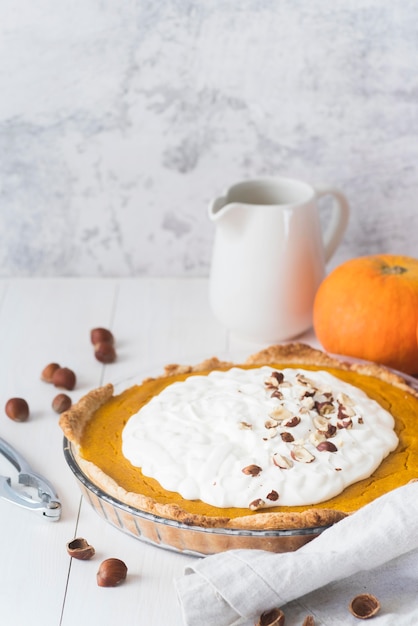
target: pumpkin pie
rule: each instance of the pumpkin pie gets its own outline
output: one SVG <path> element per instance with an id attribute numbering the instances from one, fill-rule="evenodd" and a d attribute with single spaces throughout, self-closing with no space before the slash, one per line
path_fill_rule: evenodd
<path id="1" fill-rule="evenodd" d="M 133 508 L 167 519 L 205 528 L 255 530 L 312 528 L 334 523 L 386 492 L 418 477 L 418 439 L 416 428 L 418 416 L 418 393 L 402 376 L 376 364 L 344 362 L 301 343 L 272 346 L 253 355 L 238 365 L 212 358 L 195 365 L 168 365 L 161 376 L 147 379 L 115 396 L 112 383 L 91 391 L 59 417 L 64 436 L 72 443 L 80 469 L 103 491 Z M 209 415 L 200 421 L 200 407 L 207 404 L 210 397 Z M 185 423 L 190 430 L 176 429 L 179 422 Z"/>

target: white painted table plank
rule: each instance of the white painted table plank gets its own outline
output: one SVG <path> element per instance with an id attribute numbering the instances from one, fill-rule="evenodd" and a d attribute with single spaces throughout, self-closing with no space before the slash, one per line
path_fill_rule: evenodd
<path id="1" fill-rule="evenodd" d="M 207 313 L 207 281 L 196 279 L 181 281 L 170 279 L 144 279 L 140 281 L 128 279 L 119 282 L 113 329 L 117 343 L 118 361 L 105 369 L 105 379 L 119 384 L 121 388 L 132 384 L 132 380 L 140 380 L 150 374 L 162 372 L 163 365 L 172 362 L 188 362 L 192 359 L 204 358 L 225 350 L 227 333 Z M 111 526 L 94 513 L 87 504 L 83 502 L 77 533 L 87 538 L 100 553 L 93 563 L 73 563 L 70 577 L 63 626 L 70 626 L 75 623 L 99 623 L 104 626 L 111 626 L 116 622 L 113 610 L 115 590 L 104 590 L 97 587 L 95 579 L 99 558 L 118 557 L 125 561 L 129 569 L 129 581 L 117 590 L 118 619 L 125 624 L 147 623 L 156 626 L 182 626 L 181 614 L 175 598 L 173 578 L 182 575 L 186 563 L 194 558 L 151 546 L 124 534 Z"/>
<path id="2" fill-rule="evenodd" d="M 0 403 L 3 408 L 9 397 L 18 396 L 26 398 L 32 411 L 27 423 L 15 423 L 2 414 L 0 435 L 23 454 L 36 471 L 46 476 L 55 485 L 63 504 L 62 519 L 54 524 L 38 517 L 33 513 L 0 499 L 1 531 L 0 535 L 1 561 L 0 601 L 2 622 L 15 626 L 30 624 L 57 626 L 60 622 L 70 563 L 65 547 L 67 541 L 73 537 L 80 498 L 62 454 L 62 433 L 57 425 L 58 416 L 51 410 L 51 402 L 58 390 L 40 380 L 40 373 L 48 362 L 57 361 L 72 368 L 78 375 L 77 390 L 69 393 L 74 400 L 100 381 L 104 367 L 93 358 L 88 334 L 90 327 L 99 320 L 108 321 L 112 313 L 114 298 L 114 284 L 110 281 L 17 280 L 1 282 L 0 315 Z M 2 474 L 14 478 L 16 473 L 10 465 L 2 462 Z"/>
<path id="3" fill-rule="evenodd" d="M 145 279 L 141 280 L 127 279 L 119 282 L 116 310 L 113 330 L 118 341 L 118 362 L 107 369 L 106 374 L 109 380 L 123 380 L 128 377 L 159 368 L 166 364 L 189 358 L 204 358 L 218 352 L 225 352 L 227 333 L 216 321 L 208 310 L 207 293 L 207 281 L 200 279 L 175 280 L 171 279 Z"/>

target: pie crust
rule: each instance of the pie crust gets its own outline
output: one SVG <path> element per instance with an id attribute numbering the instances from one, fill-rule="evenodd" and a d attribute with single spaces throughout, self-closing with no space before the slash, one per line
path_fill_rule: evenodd
<path id="1" fill-rule="evenodd" d="M 185 524 L 207 528 L 255 530 L 300 529 L 327 526 L 341 520 L 354 509 L 342 498 L 343 506 L 332 507 L 317 505 L 310 507 L 281 507 L 255 512 L 239 509 L 228 509 L 225 513 L 201 502 L 197 511 L 187 506 L 188 502 L 183 500 L 178 494 L 167 492 L 156 483 L 165 498 L 154 497 L 148 489 L 131 491 L 122 486 L 96 463 L 86 459 L 87 454 L 83 447 L 83 437 L 92 419 L 116 398 L 112 384 L 108 384 L 88 393 L 67 411 L 61 414 L 59 422 L 66 438 L 72 443 L 79 466 L 92 482 L 107 494 L 136 509 Z M 386 492 L 418 477 L 418 461 L 413 460 L 418 456 L 407 448 L 414 444 L 418 449 L 418 442 L 411 432 L 410 424 L 418 417 L 418 394 L 403 377 L 381 366 L 370 363 L 354 363 L 342 361 L 304 344 L 292 343 L 284 345 L 273 345 L 249 357 L 241 366 L 273 365 L 278 368 L 297 366 L 308 369 L 326 369 L 344 379 L 353 375 L 362 378 L 370 385 L 377 384 L 384 399 L 387 389 L 394 393 L 400 408 L 392 406 L 397 432 L 402 434 L 395 465 L 397 469 L 395 475 L 391 463 L 383 472 Z M 162 375 L 156 378 L 148 378 L 137 388 L 141 391 L 158 383 L 163 388 L 174 380 L 184 378 L 195 373 L 207 373 L 215 369 L 228 369 L 236 364 L 213 357 L 195 365 L 167 364 Z M 381 494 L 374 492 L 373 476 L 366 483 L 371 493 L 366 499 L 371 500 Z M 139 470 L 135 470 L 138 474 L 140 481 L 144 478 Z M 139 407 L 133 406 L 130 414 L 135 413 Z M 115 433 L 115 440 L 120 440 L 120 433 Z M 405 402 L 407 408 L 404 412 L 402 407 Z M 382 490 L 382 479 L 378 483 Z"/>

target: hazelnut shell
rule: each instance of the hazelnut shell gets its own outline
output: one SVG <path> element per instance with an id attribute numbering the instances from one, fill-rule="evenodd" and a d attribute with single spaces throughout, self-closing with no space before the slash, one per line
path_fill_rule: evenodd
<path id="1" fill-rule="evenodd" d="M 87 541 L 83 538 L 76 538 L 71 541 L 67 543 L 67 551 L 70 556 L 77 559 L 82 560 L 88 560 L 92 558 L 95 554 L 95 550 L 93 546 L 89 545 Z"/>
<path id="2" fill-rule="evenodd" d="M 60 393 L 55 396 L 52 402 L 52 408 L 56 413 L 60 414 L 69 409 L 72 405 L 72 401 L 70 397 L 64 393 Z"/>
<path id="3" fill-rule="evenodd" d="M 97 573 L 97 585 L 103 587 L 115 587 L 125 580 L 127 575 L 127 566 L 122 560 L 115 558 L 109 558 L 102 562 Z"/>
<path id="4" fill-rule="evenodd" d="M 52 378 L 55 371 L 60 368 L 60 364 L 52 362 L 45 366 L 41 373 L 41 378 L 43 381 L 48 383 L 52 383 Z"/>
<path id="5" fill-rule="evenodd" d="M 8 417 L 14 421 L 18 422 L 22 422 L 26 421 L 29 417 L 29 408 L 28 404 L 25 399 L 15 397 L 8 400 L 5 406 L 5 412 Z"/>
<path id="6" fill-rule="evenodd" d="M 376 615 L 380 608 L 380 603 L 378 599 L 371 594 L 361 594 L 354 597 L 351 601 L 349 607 L 350 612 L 357 618 L 362 619 L 368 619 Z"/>
<path id="7" fill-rule="evenodd" d="M 95 358 L 100 362 L 106 364 L 114 362 L 116 359 L 116 352 L 113 344 L 108 343 L 104 342 L 105 343 L 101 343 L 95 344 L 94 350 Z"/>
<path id="8" fill-rule="evenodd" d="M 76 377 L 73 371 L 66 367 L 59 367 L 54 373 L 52 377 L 52 382 L 55 386 L 59 388 L 63 388 L 69 390 L 73 390 L 76 384 Z"/>
<path id="9" fill-rule="evenodd" d="M 278 608 L 274 608 L 264 612 L 260 615 L 259 619 L 254 626 L 283 626 L 285 623 L 285 616 L 282 610 Z"/>
<path id="10" fill-rule="evenodd" d="M 91 344 L 95 345 L 99 343 L 109 343 L 113 345 L 114 341 L 114 337 L 111 331 L 105 328 L 98 327 L 91 330 L 90 335 Z"/>

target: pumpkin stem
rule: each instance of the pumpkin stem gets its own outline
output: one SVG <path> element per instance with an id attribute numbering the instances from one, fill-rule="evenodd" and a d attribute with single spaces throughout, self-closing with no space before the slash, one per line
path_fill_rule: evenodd
<path id="1" fill-rule="evenodd" d="M 402 274 L 408 271 L 407 268 L 400 266 L 394 265 L 396 266 L 388 266 L 384 267 L 382 271 L 383 271 L 384 274 L 393 274 L 397 275 Z"/>

